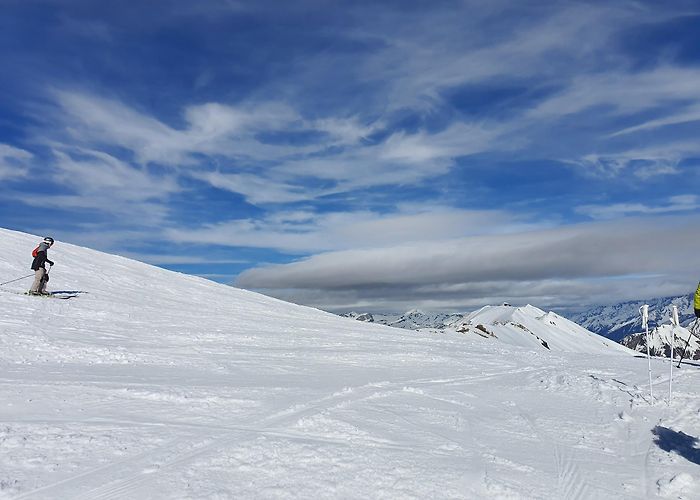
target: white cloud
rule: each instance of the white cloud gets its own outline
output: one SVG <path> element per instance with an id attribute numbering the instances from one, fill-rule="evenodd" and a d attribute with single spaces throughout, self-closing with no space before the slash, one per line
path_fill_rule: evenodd
<path id="1" fill-rule="evenodd" d="M 677 13 L 659 11 L 633 3 L 618 6 L 558 3 L 510 26 L 485 40 L 480 35 L 507 5 L 498 3 L 469 7 L 471 14 L 467 19 L 440 8 L 418 16 L 410 11 L 398 14 L 408 21 L 398 26 L 382 7 L 376 7 L 377 14 L 360 28 L 351 26 L 341 35 L 354 39 L 378 38 L 385 43 L 361 59 L 343 60 L 353 78 L 379 83 L 368 99 L 383 102 L 379 109 L 368 106 L 340 116 L 314 109 L 313 119 L 305 117 L 304 103 L 283 104 L 292 91 L 282 92 L 277 85 L 305 87 L 311 78 L 325 78 L 322 56 L 304 62 L 292 80 L 275 80 L 248 100 L 233 106 L 216 102 L 182 106 L 182 124 L 177 128 L 119 101 L 66 90 L 53 92 L 61 112 L 51 116 L 51 127 L 69 135 L 57 136 L 57 142 L 76 142 L 93 149 L 116 146 L 129 150 L 139 164 L 159 163 L 176 168 L 178 175 L 190 175 L 215 187 L 243 195 L 249 203 L 261 205 L 302 201 L 378 186 L 418 184 L 450 172 L 456 158 L 480 153 L 522 150 L 521 158 L 548 156 L 536 141 L 539 134 L 551 137 L 562 118 L 604 105 L 607 113 L 629 117 L 641 111 L 655 110 L 666 115 L 623 129 L 614 138 L 695 118 L 700 97 L 698 69 L 664 65 L 645 71 L 631 71 L 621 55 L 605 55 L 619 60 L 615 72 L 599 72 L 601 54 L 608 54 L 610 39 L 626 27 L 663 20 Z M 411 132 L 387 129 L 396 111 L 421 114 L 446 105 L 444 91 L 466 85 L 529 82 L 532 77 L 560 91 L 523 110 L 515 110 L 499 118 L 472 119 L 456 116 L 440 130 L 421 129 Z M 678 165 L 688 150 L 667 148 L 655 156 L 633 156 L 641 151 L 626 144 L 601 148 L 590 142 L 556 157 L 586 170 L 613 176 L 623 174 L 636 159 L 648 162 L 633 169 L 640 180 L 681 172 Z M 273 138 L 308 133 L 314 138 L 296 143 Z M 388 135 L 378 143 L 364 140 L 379 131 Z M 601 140 L 611 138 L 609 131 L 600 129 Z M 419 29 L 424 25 L 442 29 Z M 663 111 L 672 103 L 674 111 Z"/>
<path id="2" fill-rule="evenodd" d="M 77 148 L 73 148 L 70 152 L 57 150 L 53 151 L 55 161 L 49 173 L 50 178 L 70 190 L 70 194 L 61 194 L 51 193 L 39 195 L 31 194 L 18 194 L 14 197 L 27 205 L 42 206 L 49 205 L 66 209 L 92 210 L 115 216 L 128 218 L 133 223 L 158 225 L 168 216 L 169 209 L 165 201 L 171 195 L 180 191 L 178 184 L 172 177 L 150 174 L 146 168 L 134 167 L 103 152 Z"/>
<path id="3" fill-rule="evenodd" d="M 529 119 L 546 119 L 574 114 L 593 107 L 608 106 L 609 112 L 620 115 L 629 115 L 646 110 L 661 109 L 666 106 L 683 102 L 700 102 L 700 89 L 694 83 L 700 76 L 700 69 L 665 65 L 641 72 L 619 71 L 590 75 L 583 74 L 575 77 L 565 90 L 545 100 L 526 114 Z"/>
<path id="4" fill-rule="evenodd" d="M 682 170 L 678 165 L 677 161 L 662 159 L 637 167 L 634 171 L 634 175 L 642 180 L 646 180 L 654 177 L 681 174 Z"/>
<path id="5" fill-rule="evenodd" d="M 0 143 L 0 180 L 5 180 L 24 177 L 28 174 L 29 170 L 28 164 L 32 160 L 33 156 L 30 152 L 5 144 Z"/>
<path id="6" fill-rule="evenodd" d="M 302 186 L 283 182 L 267 177 L 263 172 L 259 175 L 248 173 L 226 173 L 209 171 L 207 172 L 192 172 L 191 176 L 207 183 L 216 188 L 225 190 L 242 195 L 252 204 L 268 204 L 285 203 L 310 200 L 325 193 L 324 191 L 319 191 Z"/>
<path id="7" fill-rule="evenodd" d="M 531 6 L 530 16 L 520 18 L 510 28 L 482 35 L 500 14 L 514 10 L 512 4 L 493 2 L 488 5 L 471 5 L 469 17 L 437 9 L 430 15 L 401 24 L 404 28 L 388 27 L 389 19 L 381 17 L 370 25 L 373 33 L 385 39 L 385 47 L 363 62 L 362 70 L 376 80 L 387 82 L 388 110 L 412 110 L 428 112 L 445 105 L 443 94 L 448 90 L 468 86 L 541 86 L 558 91 L 527 108 L 509 110 L 502 115 L 483 118 L 490 128 L 499 132 L 481 150 L 501 152 L 507 148 L 524 150 L 522 157 L 548 155 L 546 148 L 556 151 L 550 140 L 565 128 L 571 144 L 564 155 L 555 153 L 554 157 L 583 164 L 588 169 L 591 165 L 578 159 L 589 156 L 629 158 L 637 148 L 628 142 L 604 143 L 608 139 L 700 119 L 700 88 L 696 83 L 700 78 L 700 70 L 691 66 L 683 67 L 663 61 L 651 69 L 639 70 L 617 47 L 626 30 L 695 14 L 682 8 L 665 9 L 649 4 L 626 2 L 617 5 L 562 2 L 549 3 L 545 12 Z M 657 165 L 638 169 L 638 177 L 644 179 L 681 171 L 673 165 L 686 151 L 668 147 L 667 156 L 655 158 Z M 625 118 L 625 123 L 643 122 L 610 135 L 611 117 Z M 598 115 L 577 129 L 575 115 L 594 110 Z M 582 135 L 598 133 L 598 137 L 582 141 L 575 140 L 578 133 Z M 546 135 L 549 143 L 529 146 L 540 135 Z M 607 165 L 605 169 L 608 174 L 621 173 L 624 169 Z M 645 143 L 663 143 L 668 139 L 651 137 Z M 425 25 L 440 26 L 440 30 L 420 29 Z"/>
<path id="8" fill-rule="evenodd" d="M 621 252 L 648 238 L 646 226 L 636 223 L 630 225 L 582 226 L 528 233 L 492 236 L 479 236 L 465 239 L 433 241 L 401 246 L 320 254 L 296 263 L 246 272 L 240 279 L 249 286 L 312 287 L 319 286 L 338 288 L 392 283 L 396 285 L 439 283 L 459 283 L 470 281 L 545 278 L 561 276 L 596 276 L 637 272 L 648 263 L 667 259 L 663 252 L 655 252 L 660 245 L 645 245 L 646 249 L 637 258 L 640 262 L 634 262 Z M 610 259 L 602 258 L 605 253 L 610 254 Z M 664 240 L 656 233 L 656 240 Z"/>
<path id="9" fill-rule="evenodd" d="M 138 111 L 119 101 L 77 92 L 55 90 L 54 94 L 62 112 L 52 117 L 70 134 L 73 141 L 120 146 L 132 151 L 139 163 L 159 162 L 177 166 L 192 166 L 198 164 L 195 155 L 223 156 L 250 162 L 281 160 L 290 155 L 317 153 L 329 147 L 353 145 L 375 129 L 376 125 L 363 125 L 355 119 L 324 118 L 317 120 L 306 120 L 290 106 L 275 101 L 250 103 L 232 106 L 214 102 L 183 107 L 183 117 L 186 127 L 174 128 L 143 112 Z M 312 144 L 295 145 L 265 141 L 260 135 L 264 133 L 277 134 L 298 133 L 313 132 L 327 135 Z"/>
<path id="10" fill-rule="evenodd" d="M 574 167 L 583 175 L 612 178 L 630 175 L 642 180 L 648 180 L 658 176 L 675 175 L 681 174 L 684 170 L 680 165 L 683 159 L 697 157 L 700 153 L 700 142 L 692 139 L 677 139 L 673 138 L 656 143 L 637 145 L 618 153 L 598 154 L 588 154 L 574 160 L 565 161 Z"/>
<path id="11" fill-rule="evenodd" d="M 383 312 L 404 312 L 416 308 L 427 311 L 441 311 L 469 312 L 488 304 L 499 304 L 505 301 L 517 305 L 531 304 L 550 309 L 581 310 L 594 304 L 615 303 L 628 300 L 687 294 L 694 290 L 697 280 L 681 276 L 659 278 L 643 276 L 609 279 L 563 279 L 532 281 L 513 281 L 473 282 L 456 285 L 439 285 L 419 287 L 407 286 L 400 288 L 388 286 L 382 287 L 343 289 L 259 289 L 264 293 L 291 302 L 311 305 L 326 310 L 340 312 L 354 311 Z"/>
<path id="12" fill-rule="evenodd" d="M 154 118 L 116 101 L 73 92 L 57 91 L 56 95 L 62 111 L 52 118 L 69 137 L 58 135 L 54 144 L 81 144 L 90 149 L 117 146 L 131 151 L 135 160 L 143 166 L 154 162 L 176 167 L 179 175 L 190 175 L 215 187 L 239 193 L 255 204 L 287 202 L 305 200 L 356 189 L 393 184 L 413 184 L 448 172 L 455 157 L 487 151 L 501 132 L 499 128 L 478 124 L 454 123 L 435 133 L 420 131 L 414 133 L 396 132 L 378 144 L 367 144 L 362 140 L 382 126 L 380 120 L 366 125 L 355 117 L 303 120 L 298 113 L 286 106 L 274 103 L 248 104 L 236 107 L 213 103 L 187 107 L 183 112 L 187 128 L 175 129 Z M 309 143 L 271 143 L 264 138 L 265 134 L 293 134 L 299 132 L 313 132 L 321 135 Z M 326 187 L 317 189 L 305 187 L 310 177 L 326 182 Z M 211 171 L 212 162 L 218 170 Z"/>
<path id="13" fill-rule="evenodd" d="M 651 215 L 668 213 L 689 211 L 694 211 L 700 208 L 699 198 L 695 195 L 690 194 L 670 197 L 666 205 L 651 206 L 640 203 L 617 203 L 609 205 L 583 205 L 575 208 L 576 212 L 583 214 L 595 219 L 613 219 L 627 216 L 644 215 Z"/>
<path id="14" fill-rule="evenodd" d="M 355 32 L 357 37 L 372 35 L 384 40 L 384 48 L 376 52 L 359 67 L 368 80 L 390 82 L 386 92 L 389 109 L 429 109 L 440 101 L 442 90 L 477 83 L 502 83 L 506 81 L 525 81 L 533 77 L 542 82 L 566 84 L 574 76 L 598 70 L 602 62 L 623 66 L 628 63 L 611 48 L 615 43 L 614 37 L 627 28 L 645 23 L 661 22 L 679 14 L 677 10 L 647 7 L 635 2 L 602 3 L 550 2 L 541 6 L 529 4 L 521 9 L 518 3 L 493 1 L 489 2 L 462 2 L 463 11 L 452 5 L 445 9 L 435 8 L 429 13 L 408 11 L 382 15 L 381 7 Z"/>
<path id="15" fill-rule="evenodd" d="M 613 137 L 629 134 L 636 132 L 657 129 L 662 127 L 700 121 L 700 92 L 693 97 L 699 101 L 684 107 L 683 106 L 679 112 L 671 113 L 667 116 L 660 118 L 649 120 L 638 125 L 625 128 L 610 135 Z"/>
<path id="16" fill-rule="evenodd" d="M 414 185 L 448 173 L 453 166 L 455 158 L 487 151 L 492 147 L 502 131 L 498 126 L 494 128 L 457 122 L 440 131 L 432 134 L 424 132 L 409 134 L 400 131 L 392 134 L 384 141 L 379 144 L 346 148 L 335 155 L 286 161 L 272 169 L 276 178 L 303 178 L 309 176 L 333 182 L 333 187 L 317 192 L 322 195 L 388 185 Z"/>
<path id="17" fill-rule="evenodd" d="M 696 276 L 689 277 L 688 270 L 700 268 L 700 256 L 694 234 L 698 218 L 685 218 L 629 219 L 612 223 L 596 223 L 511 234 L 478 236 L 453 240 L 435 240 L 385 247 L 322 253 L 290 264 L 262 267 L 246 271 L 238 277 L 237 285 L 261 290 L 282 298 L 296 298 L 321 307 L 348 309 L 374 302 L 373 310 L 398 310 L 433 303 L 433 308 L 474 305 L 503 300 L 530 301 L 546 306 L 569 304 L 574 300 L 590 303 L 638 296 L 645 288 L 651 297 L 663 290 L 683 290 Z M 695 201 L 683 198 L 674 201 L 680 204 Z"/>
<path id="18" fill-rule="evenodd" d="M 495 210 L 491 211 L 461 210 L 446 207 L 402 206 L 398 212 L 383 215 L 367 211 L 317 214 L 309 212 L 278 212 L 262 220 L 247 219 L 230 221 L 197 229 L 172 229 L 166 232 L 169 239 L 176 242 L 218 243 L 222 245 L 272 248 L 283 251 L 304 252 L 357 248 L 390 247 L 401 243 L 450 238 L 472 234 L 485 234 L 507 231 L 509 227 L 521 227 L 523 221 L 520 217 Z"/>
<path id="19" fill-rule="evenodd" d="M 270 160 L 309 150 L 303 147 L 294 148 L 286 145 L 262 144 L 254 138 L 259 132 L 266 131 L 306 130 L 308 124 L 303 123 L 297 113 L 285 105 L 273 102 L 237 107 L 216 103 L 209 103 L 184 107 L 183 112 L 186 127 L 179 129 L 169 126 L 158 119 L 118 101 L 83 93 L 62 90 L 53 92 L 61 111 L 52 115 L 52 130 L 57 129 L 58 142 L 61 142 L 61 132 L 67 134 L 72 143 L 81 143 L 88 147 L 105 146 L 120 146 L 131 151 L 137 161 L 143 164 L 154 162 L 177 166 L 197 166 L 196 155 L 221 155 L 233 158 Z"/>
<path id="20" fill-rule="evenodd" d="M 134 167 L 103 152 L 80 149 L 74 149 L 71 154 L 60 151 L 53 151 L 56 158 L 54 177 L 64 185 L 70 186 L 82 195 L 87 196 L 106 198 L 118 198 L 126 202 L 140 201 L 160 199 L 180 190 L 176 182 L 171 177 L 151 175 L 146 168 Z"/>

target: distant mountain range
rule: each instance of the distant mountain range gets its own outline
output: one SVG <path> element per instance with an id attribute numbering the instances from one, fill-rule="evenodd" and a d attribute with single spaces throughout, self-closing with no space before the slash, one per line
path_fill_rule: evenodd
<path id="1" fill-rule="evenodd" d="M 413 310 L 401 315 L 378 315 L 366 313 L 349 313 L 344 316 L 367 322 L 374 322 L 400 328 L 415 330 L 450 331 L 456 334 L 474 335 L 486 339 L 496 339 L 504 343 L 537 349 L 544 349 L 556 351 L 593 353 L 630 353 L 628 349 L 591 332 L 569 320 L 552 312 L 546 312 L 531 305 L 516 307 L 505 304 L 500 306 L 487 306 L 468 314 L 448 314 L 444 313 L 428 314 L 418 310 Z"/>
<path id="2" fill-rule="evenodd" d="M 690 334 L 688 329 L 682 327 L 688 327 L 695 319 L 693 308 L 693 294 L 688 295 L 625 302 L 611 305 L 598 306 L 570 316 L 570 320 L 584 329 L 640 352 L 646 353 L 646 335 L 642 328 L 641 318 L 639 310 L 642 305 L 649 304 L 649 341 L 651 354 L 663 357 L 670 355 L 670 345 L 671 331 L 675 332 L 676 340 L 674 344 L 677 357 L 685 345 Z M 342 315 L 362 321 L 374 322 L 398 328 L 414 330 L 451 331 L 464 333 L 465 327 L 481 310 L 470 313 L 428 313 L 418 310 L 412 310 L 403 314 L 376 314 L 352 312 Z M 700 340 L 692 337 L 686 352 L 686 359 L 700 359 Z M 678 310 L 681 328 L 671 329 L 670 320 L 672 308 L 675 304 Z M 481 330 L 475 324 L 468 330 L 477 333 L 474 328 Z M 516 310 L 527 310 L 530 305 L 523 308 L 510 308 Z M 497 307 L 511 307 L 506 304 Z M 557 315 L 562 320 L 566 319 Z"/>
<path id="3" fill-rule="evenodd" d="M 351 312 L 340 316 L 353 318 L 365 322 L 373 322 L 393 327 L 413 330 L 428 329 L 442 330 L 464 318 L 467 314 L 453 313 L 426 313 L 416 309 L 402 314 L 376 314 Z"/>
<path id="4" fill-rule="evenodd" d="M 678 309 L 680 324 L 686 326 L 695 319 L 693 308 L 693 294 L 683 296 L 659 298 L 647 300 L 632 301 L 609 305 L 596 307 L 571 316 L 570 319 L 589 330 L 619 342 L 629 335 L 642 332 L 641 316 L 639 310 L 643 304 L 649 304 L 649 326 L 650 330 L 670 321 L 672 305 L 676 305 Z"/>
<path id="5" fill-rule="evenodd" d="M 688 329 L 681 327 L 674 327 L 669 324 L 663 324 L 649 331 L 649 351 L 652 356 L 667 357 L 671 355 L 670 348 L 673 337 L 674 355 L 674 359 L 678 359 L 685 348 L 684 359 L 695 360 L 700 359 L 700 339 L 690 334 Z M 647 338 L 646 333 L 637 333 L 626 336 L 621 343 L 629 348 L 646 354 Z"/>

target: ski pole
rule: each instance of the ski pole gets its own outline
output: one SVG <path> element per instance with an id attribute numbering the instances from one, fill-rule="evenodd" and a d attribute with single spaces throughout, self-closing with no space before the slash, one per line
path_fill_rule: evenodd
<path id="1" fill-rule="evenodd" d="M 646 331 L 646 346 L 648 362 L 649 377 L 650 395 L 650 404 L 653 404 L 653 395 L 652 376 L 649 343 L 648 316 L 648 312 L 649 306 L 645 304 L 641 306 L 639 310 L 642 317 L 642 326 Z"/>
<path id="2" fill-rule="evenodd" d="M 675 339 L 675 328 L 672 327 L 671 342 L 671 350 L 669 364 L 670 369 L 669 388 L 669 397 L 668 401 L 669 407 L 671 404 L 672 397 L 673 377 L 674 353 L 674 346 L 673 346 Z"/>
<path id="3" fill-rule="evenodd" d="M 689 336 L 683 349 L 681 353 L 681 356 L 677 366 L 679 369 L 680 367 L 691 338 L 694 334 L 695 331 L 698 324 L 697 318 L 693 325 L 689 331 Z"/>
<path id="4" fill-rule="evenodd" d="M 1 286 L 8 284 L 24 279 L 34 276 L 34 273 L 31 274 L 20 278 L 19 278 L 2 283 L 0 283 L 0 287 Z"/>
<path id="5" fill-rule="evenodd" d="M 45 291 L 46 284 L 48 283 L 49 279 L 49 275 L 50 271 L 52 268 L 52 264 L 49 264 L 49 268 L 47 269 L 43 279 L 42 288 L 43 291 Z"/>
<path id="6" fill-rule="evenodd" d="M 673 375 L 674 356 L 675 348 L 675 329 L 679 326 L 679 322 L 677 306 L 673 304 L 672 308 L 671 315 L 672 330 L 671 328 L 670 358 L 669 363 L 670 368 L 669 391 L 669 395 L 668 404 L 671 404 L 672 397 Z"/>

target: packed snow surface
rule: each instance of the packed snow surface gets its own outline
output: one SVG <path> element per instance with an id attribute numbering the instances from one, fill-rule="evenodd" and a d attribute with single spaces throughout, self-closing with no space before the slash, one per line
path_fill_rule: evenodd
<path id="1" fill-rule="evenodd" d="M 501 498 L 569 499 L 584 498 L 699 498 L 700 367 L 690 362 L 675 372 L 673 400 L 668 404 L 669 363 L 653 360 L 654 402 L 649 401 L 647 360 L 614 348 L 589 353 L 510 343 L 477 335 L 413 332 L 364 323 L 60 242 L 49 252 L 56 265 L 51 272 L 50 290 L 72 292 L 75 297 L 65 300 L 20 295 L 29 287 L 29 278 L 0 288 L 0 498 L 26 499 L 267 498 Z M 28 274 L 29 256 L 39 238 L 0 229 L 0 282 Z"/>

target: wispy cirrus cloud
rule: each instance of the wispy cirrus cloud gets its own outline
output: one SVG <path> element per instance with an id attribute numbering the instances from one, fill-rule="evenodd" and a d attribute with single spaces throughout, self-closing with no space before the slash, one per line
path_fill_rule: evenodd
<path id="1" fill-rule="evenodd" d="M 472 14 L 467 17 L 455 16 L 451 9 L 438 9 L 431 15 L 407 13 L 406 18 L 414 15 L 422 18 L 399 24 L 405 29 L 389 28 L 381 23 L 377 32 L 388 33 L 386 47 L 369 60 L 368 73 L 389 72 L 391 85 L 391 104 L 396 109 L 435 105 L 446 89 L 479 82 L 493 82 L 499 79 L 525 80 L 533 76 L 564 82 L 578 69 L 569 64 L 573 59 L 584 67 L 596 64 L 600 49 L 607 45 L 609 38 L 626 24 L 632 22 L 629 12 L 617 5 L 589 5 L 555 2 L 543 8 L 526 9 L 520 12 L 517 6 L 507 2 L 497 2 L 485 7 L 466 2 L 465 6 Z M 415 30 L 416 25 L 439 25 L 441 30 Z M 503 15 L 503 11 L 515 11 L 523 16 L 519 19 Z M 407 61 L 395 69 L 389 61 Z M 635 9 L 637 15 L 647 17 L 641 10 Z M 483 38 L 485 29 L 493 35 Z M 389 18 L 379 17 L 380 21 L 391 22 Z"/>
<path id="2" fill-rule="evenodd" d="M 652 140 L 643 146 L 637 144 L 622 151 L 600 154 L 596 153 L 588 154 L 573 160 L 566 160 L 565 163 L 575 166 L 583 175 L 596 176 L 613 179 L 631 175 L 638 179 L 645 181 L 661 176 L 676 176 L 688 172 L 688 167 L 682 168 L 681 163 L 685 160 L 691 160 L 691 167 L 694 163 L 694 159 L 700 157 L 700 143 L 690 138 L 683 138 L 671 137 L 665 140 Z"/>
<path id="3" fill-rule="evenodd" d="M 624 28 L 643 22 L 661 22 L 677 14 L 665 14 L 641 5 L 580 5 L 561 2 L 520 23 L 497 15 L 506 7 L 476 9 L 470 20 L 456 22 L 452 13 L 439 7 L 429 14 L 409 11 L 400 15 L 426 25 L 442 19 L 441 31 L 386 29 L 385 7 L 377 7 L 377 16 L 360 30 L 351 25 L 341 34 L 353 41 L 376 37 L 384 41 L 352 64 L 359 56 L 351 51 L 340 59 L 357 68 L 354 79 L 371 74 L 382 83 L 375 89 L 376 97 L 389 97 L 396 103 L 371 114 L 361 108 L 353 115 L 307 118 L 308 106 L 303 100 L 295 107 L 270 98 L 279 82 L 269 82 L 250 100 L 231 105 L 216 102 L 182 106 L 182 126 L 176 127 L 118 101 L 72 91 L 55 91 L 65 131 L 75 140 L 89 142 L 85 146 L 105 145 L 126 148 L 141 165 L 152 162 L 190 169 L 190 175 L 216 188 L 237 193 L 253 204 L 290 203 L 380 186 L 414 184 L 451 173 L 457 158 L 482 153 L 517 151 L 525 158 L 543 154 L 540 134 L 548 134 L 570 116 L 605 105 L 617 115 L 628 116 L 672 102 L 688 102 L 699 97 L 694 84 L 697 70 L 668 64 L 640 72 L 619 66 L 615 73 L 599 72 L 600 54 Z M 423 126 L 411 131 L 391 125 L 397 109 L 420 115 L 453 106 L 446 90 L 493 80 L 524 82 L 535 75 L 556 91 L 499 119 L 455 117 L 435 129 Z M 597 147 L 590 137 L 566 159 L 557 150 L 548 153 L 571 165 L 582 165 L 584 170 L 619 175 L 634 161 L 647 162 L 634 171 L 642 179 L 679 172 L 678 161 L 688 152 L 668 151 L 659 156 L 631 156 L 630 145 L 606 145 L 607 153 L 594 153 L 584 148 Z M 484 42 L 464 28 L 464 22 L 512 28 Z M 294 82 L 279 80 L 290 88 L 317 77 L 325 55 L 314 55 L 301 66 L 315 68 L 311 75 L 301 71 Z M 374 133 L 384 135 L 380 141 L 367 141 Z M 549 70 L 560 63 L 564 66 L 555 73 Z M 660 126 L 672 118 L 653 120 Z M 406 61 L 400 66 L 388 63 L 395 60 Z M 584 64 L 571 66 L 570 58 Z"/>
<path id="4" fill-rule="evenodd" d="M 208 226 L 198 229 L 172 229 L 167 232 L 167 237 L 178 242 L 221 243 L 230 246 L 263 247 L 292 252 L 313 252 L 361 247 L 368 248 L 393 246 L 401 242 L 414 242 L 476 234 L 510 231 L 527 226 L 529 222 L 522 217 L 502 211 L 457 210 L 448 207 L 428 206 L 402 207 L 399 211 L 387 214 L 381 214 L 369 211 L 330 213 L 318 213 L 311 211 L 278 212 L 264 219 L 241 219 Z"/>
<path id="5" fill-rule="evenodd" d="M 145 168 L 139 168 L 118 159 L 104 152 L 84 149 L 75 149 L 68 153 L 58 150 L 52 152 L 57 160 L 54 175 L 57 181 L 71 187 L 82 195 L 89 196 L 98 196 L 104 198 L 117 197 L 126 202 L 136 202 L 160 199 L 180 190 L 179 186 L 170 178 L 154 175 Z"/>
<path id="6" fill-rule="evenodd" d="M 576 207 L 577 212 L 588 216 L 594 219 L 615 219 L 628 216 L 651 215 L 655 215 L 667 213 L 690 212 L 696 211 L 700 206 L 700 198 L 696 195 L 691 194 L 671 196 L 664 205 L 651 206 L 641 203 L 619 203 L 607 205 L 587 205 Z"/>
<path id="7" fill-rule="evenodd" d="M 0 180 L 9 180 L 9 179 L 25 177 L 29 171 L 29 162 L 33 159 L 33 154 L 28 151 L 5 144 L 0 143 Z"/>
<path id="8" fill-rule="evenodd" d="M 475 154 L 489 150 L 492 144 L 499 135 L 499 131 L 473 124 L 456 123 L 434 134 L 421 131 L 411 134 L 400 131 L 392 132 L 387 139 L 377 145 L 363 145 L 353 148 L 347 148 L 336 154 L 292 160 L 282 163 L 272 170 L 276 173 L 304 177 L 309 176 L 334 182 L 335 192 L 348 191 L 379 186 L 402 184 L 413 185 L 445 174 L 452 169 L 456 157 Z"/>
<path id="9" fill-rule="evenodd" d="M 677 151 L 669 151 L 665 153 L 656 153 L 650 150 L 644 151 L 630 151 L 620 154 L 601 155 L 595 154 L 589 154 L 578 160 L 566 162 L 582 169 L 583 175 L 596 176 L 611 179 L 619 178 L 626 175 L 632 175 L 639 179 L 646 180 L 658 176 L 675 175 L 680 174 L 681 170 L 678 166 L 679 162 L 683 156 Z"/>
<path id="10" fill-rule="evenodd" d="M 76 92 L 55 91 L 56 99 L 60 112 L 52 117 L 61 124 L 60 131 L 70 136 L 71 140 L 83 143 L 122 147 L 132 152 L 136 161 L 143 164 L 152 163 L 165 163 L 172 166 L 194 165 L 198 163 L 193 156 L 198 154 L 219 155 L 257 159 L 252 144 L 254 135 L 260 131 L 296 122 L 299 118 L 292 110 L 283 105 L 271 104 L 248 110 L 215 103 L 185 107 L 183 115 L 186 127 L 179 129 L 170 126 L 144 112 L 140 112 L 119 101 Z M 294 150 L 287 147 L 267 144 L 265 159 L 290 153 Z"/>
<path id="11" fill-rule="evenodd" d="M 57 92 L 61 114 L 52 116 L 60 125 L 57 141 L 66 144 L 65 134 L 86 147 L 119 147 L 128 150 L 138 164 L 156 163 L 179 169 L 178 175 L 190 175 L 215 187 L 241 194 L 252 203 L 281 203 L 301 200 L 358 189 L 391 184 L 411 184 L 447 173 L 455 157 L 486 151 L 498 136 L 499 130 L 476 124 L 455 123 L 432 134 L 422 130 L 411 133 L 388 130 L 386 139 L 376 144 L 364 142 L 365 138 L 382 127 L 380 123 L 362 125 L 357 118 L 306 120 L 290 108 L 270 103 L 255 107 L 246 105 L 239 108 L 213 103 L 188 107 L 184 111 L 186 128 L 176 129 L 149 115 L 139 112 L 120 102 L 72 92 Z M 322 188 L 308 188 L 309 179 L 331 182 Z M 304 133 L 318 134 L 307 141 L 295 143 L 293 139 Z"/>
<path id="12" fill-rule="evenodd" d="M 263 173 L 229 173 L 218 171 L 191 172 L 190 176 L 207 183 L 216 188 L 242 195 L 252 204 L 282 204 L 310 200 L 333 191 L 317 190 L 311 189 L 301 184 L 297 185 Z"/>
<path id="13" fill-rule="evenodd" d="M 163 203 L 169 196 L 182 190 L 173 178 L 151 174 L 146 168 L 135 167 L 104 152 L 73 147 L 69 153 L 56 149 L 52 153 L 55 160 L 46 180 L 53 182 L 62 187 L 60 192 L 36 194 L 16 194 L 15 199 L 32 206 L 52 206 L 67 209 L 89 210 L 109 214 L 116 217 L 135 218 L 141 224 L 159 224 L 167 217 L 168 211 L 167 205 Z"/>
<path id="14" fill-rule="evenodd" d="M 700 70 L 690 67 L 683 67 L 664 65 L 645 71 L 615 71 L 602 74 L 581 74 L 571 81 L 564 90 L 534 107 L 527 115 L 532 118 L 540 119 L 578 113 L 584 110 L 601 106 L 608 107 L 602 113 L 631 114 L 646 110 L 683 103 L 696 103 L 700 98 L 700 90 L 691 82 L 700 75 Z M 669 110 L 674 113 L 677 107 L 673 106 Z"/>
<path id="15" fill-rule="evenodd" d="M 611 134 L 612 137 L 635 133 L 636 132 L 653 130 L 672 125 L 686 124 L 700 121 L 700 95 L 696 95 L 690 98 L 696 100 L 685 106 L 681 106 L 678 112 L 672 112 L 662 118 L 657 118 L 646 121 L 640 124 L 628 127 Z"/>

